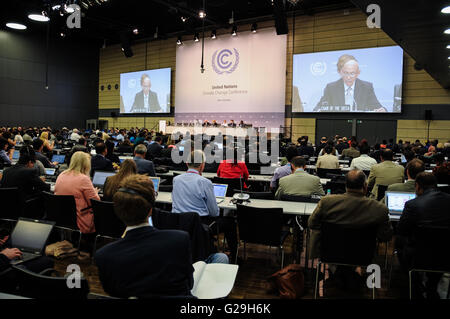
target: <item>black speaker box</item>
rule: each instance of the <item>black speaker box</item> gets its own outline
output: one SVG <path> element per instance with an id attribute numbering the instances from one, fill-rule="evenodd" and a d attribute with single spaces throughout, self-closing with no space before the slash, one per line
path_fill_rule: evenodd
<path id="1" fill-rule="evenodd" d="M 430 121 L 432 120 L 432 110 L 425 110 L 425 120 Z"/>
<path id="2" fill-rule="evenodd" d="M 274 10 L 275 24 L 277 35 L 288 34 L 288 27 L 286 14 L 285 7 L 285 2 L 282 0 L 274 0 L 274 6 L 273 4 Z"/>

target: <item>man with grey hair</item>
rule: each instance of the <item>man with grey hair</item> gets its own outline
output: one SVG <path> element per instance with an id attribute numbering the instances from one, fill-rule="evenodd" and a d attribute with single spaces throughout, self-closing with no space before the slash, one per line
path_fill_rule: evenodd
<path id="1" fill-rule="evenodd" d="M 337 195 L 328 195 L 323 197 L 310 217 L 308 221 L 308 226 L 311 231 L 310 248 L 311 246 L 311 258 L 320 258 L 320 246 L 321 228 L 324 223 L 329 223 L 358 228 L 363 228 L 373 225 L 377 230 L 377 237 L 379 241 L 385 242 L 391 239 L 393 231 L 389 219 L 389 212 L 387 207 L 383 204 L 375 200 L 366 197 L 367 189 L 367 182 L 366 175 L 360 170 L 350 170 L 346 176 L 346 193 Z M 349 273 L 344 269 L 338 268 L 338 273 L 346 276 L 341 278 L 344 286 L 352 285 L 351 278 L 358 278 L 353 271 Z M 353 253 L 357 254 L 360 252 L 356 251 Z"/>
<path id="2" fill-rule="evenodd" d="M 351 55 L 345 54 L 338 59 L 337 66 L 337 70 L 341 78 L 334 82 L 328 83 L 321 99 L 314 109 L 314 112 L 324 111 L 341 112 L 364 112 L 368 111 L 383 112 L 388 112 L 380 103 L 376 97 L 372 83 L 358 79 L 360 73 L 359 64 L 355 57 Z"/>
<path id="3" fill-rule="evenodd" d="M 150 176 L 156 176 L 156 175 L 153 162 L 145 159 L 145 156 L 147 152 L 147 148 L 144 144 L 140 144 L 135 147 L 133 160 L 135 161 L 137 168 L 137 170 L 138 174 L 142 174 Z"/>
<path id="4" fill-rule="evenodd" d="M 200 150 L 195 150 L 190 153 L 190 157 L 186 160 L 188 169 L 184 174 L 177 176 L 173 179 L 172 204 L 172 213 L 195 212 L 199 214 L 203 223 L 210 224 L 213 219 L 219 216 L 219 208 L 217 204 L 214 191 L 214 187 L 211 181 L 201 175 L 205 166 L 205 154 Z M 237 240 L 236 225 L 233 218 L 222 217 L 216 220 L 220 230 L 224 231 L 231 253 L 230 260 L 234 261 L 237 247 Z"/>

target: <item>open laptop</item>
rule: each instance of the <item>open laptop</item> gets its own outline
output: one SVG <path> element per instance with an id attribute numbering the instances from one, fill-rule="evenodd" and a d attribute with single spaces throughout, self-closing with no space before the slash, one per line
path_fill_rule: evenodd
<path id="1" fill-rule="evenodd" d="M 14 265 L 22 263 L 36 258 L 42 256 L 47 240 L 55 224 L 54 222 L 48 221 L 44 221 L 21 218 L 20 217 L 11 235 L 11 246 L 18 249 L 22 252 L 22 257 L 11 260 L 10 264 Z"/>
<path id="2" fill-rule="evenodd" d="M 124 163 L 122 162 L 125 161 L 127 159 L 133 159 L 133 157 L 127 156 L 119 156 L 120 163 Z"/>
<path id="3" fill-rule="evenodd" d="M 415 198 L 416 198 L 416 194 L 411 192 L 400 192 L 386 191 L 385 196 L 386 204 L 389 210 L 390 214 L 395 215 L 401 215 L 403 211 L 406 202 Z"/>
<path id="4" fill-rule="evenodd" d="M 19 160 L 20 155 L 20 151 L 18 150 L 14 150 L 12 158 L 13 161 L 15 161 Z"/>
<path id="5" fill-rule="evenodd" d="M 153 182 L 154 188 L 156 194 L 158 193 L 160 181 L 160 177 L 149 177 L 152 182 Z"/>
<path id="6" fill-rule="evenodd" d="M 45 175 L 48 176 L 54 176 L 56 172 L 56 169 L 54 168 L 45 168 Z"/>
<path id="7" fill-rule="evenodd" d="M 100 188 L 102 191 L 107 177 L 113 176 L 117 173 L 113 172 L 99 171 L 95 171 L 94 174 L 92 182 L 94 186 Z"/>
<path id="8" fill-rule="evenodd" d="M 226 197 L 228 185 L 226 184 L 215 184 L 215 183 L 213 184 L 214 188 L 214 192 L 216 199 L 217 204 L 218 204 L 224 201 L 225 197 Z"/>
<path id="9" fill-rule="evenodd" d="M 65 160 L 65 155 L 59 155 L 55 154 L 55 156 L 54 154 L 51 161 L 53 162 L 57 162 L 59 164 L 63 164 Z"/>

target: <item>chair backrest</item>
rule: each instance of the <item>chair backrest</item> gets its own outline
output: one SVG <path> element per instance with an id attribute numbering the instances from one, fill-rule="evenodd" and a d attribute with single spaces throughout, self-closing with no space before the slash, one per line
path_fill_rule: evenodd
<path id="1" fill-rule="evenodd" d="M 371 264 L 375 252 L 376 242 L 376 227 L 374 226 L 356 227 L 352 225 L 343 225 L 332 223 L 323 223 L 321 227 L 320 240 L 320 251 L 321 261 L 326 262 L 330 262 L 358 265 L 366 265 Z"/>
<path id="2" fill-rule="evenodd" d="M 368 176 L 369 178 L 370 172 L 370 170 L 363 170 L 363 171 L 367 178 Z"/>
<path id="3" fill-rule="evenodd" d="M 387 190 L 388 186 L 386 185 L 378 185 L 377 196 L 377 200 L 379 201 L 384 198 L 386 190 Z"/>
<path id="4" fill-rule="evenodd" d="M 333 169 L 317 168 L 317 175 L 321 178 L 326 178 L 327 176 L 327 174 L 331 174 L 340 175 L 341 173 L 341 169 Z"/>
<path id="5" fill-rule="evenodd" d="M 228 186 L 226 197 L 230 197 L 234 194 L 234 190 L 237 189 L 239 189 L 240 191 L 241 185 L 240 187 L 241 183 L 239 178 L 226 178 L 214 177 L 212 181 L 213 183 L 222 184 L 227 184 Z M 244 183 L 243 179 L 242 182 L 243 183 Z"/>
<path id="6" fill-rule="evenodd" d="M 450 272 L 450 226 L 440 226 L 422 225 L 417 228 L 414 237 L 414 242 L 415 248 L 413 256 L 413 268 Z"/>
<path id="7" fill-rule="evenodd" d="M 249 195 L 251 199 L 263 199 L 272 200 L 274 199 L 274 195 L 273 192 L 253 192 L 243 191 L 241 192 Z M 233 193 L 240 193 L 241 191 L 240 189 L 235 189 L 234 188 Z"/>
<path id="8" fill-rule="evenodd" d="M 315 197 L 309 196 L 299 195 L 283 194 L 280 199 L 280 200 L 285 201 L 304 202 L 317 203 L 321 200 L 320 196 Z"/>
<path id="9" fill-rule="evenodd" d="M 94 217 L 94 221 L 96 232 L 100 235 L 107 236 L 115 238 L 119 238 L 125 230 L 126 226 L 117 216 L 114 211 L 114 206 L 112 202 L 100 201 L 91 199 L 91 203 L 93 210 Z"/>
<path id="10" fill-rule="evenodd" d="M 40 275 L 20 267 L 13 267 L 17 277 L 18 289 L 17 294 L 21 296 L 39 299 L 86 299 L 90 289 L 86 278 L 80 278 L 80 288 L 69 288 L 67 284 L 67 278 L 63 277 L 56 277 Z"/>
<path id="11" fill-rule="evenodd" d="M 239 233 L 239 238 L 245 242 L 273 246 L 279 246 L 281 242 L 281 234 L 283 223 L 283 208 L 258 208 L 237 204 L 237 218 Z"/>
<path id="12" fill-rule="evenodd" d="M 22 216 L 24 203 L 21 195 L 18 188 L 17 187 L 13 188 L 0 188 L 0 201 L 1 205 L 0 214 L 0 219 L 11 219 L 16 220 Z"/>
<path id="13" fill-rule="evenodd" d="M 324 188 L 326 190 L 330 189 L 332 195 L 333 194 L 343 194 L 346 192 L 346 188 L 345 183 L 330 181 L 332 182 L 327 182 Z"/>
<path id="14" fill-rule="evenodd" d="M 72 229 L 78 229 L 77 222 L 77 217 L 76 204 L 74 196 L 70 195 L 55 195 L 51 193 L 47 192 L 43 192 L 46 215 L 44 219 L 56 222 L 56 226 L 64 227 Z"/>

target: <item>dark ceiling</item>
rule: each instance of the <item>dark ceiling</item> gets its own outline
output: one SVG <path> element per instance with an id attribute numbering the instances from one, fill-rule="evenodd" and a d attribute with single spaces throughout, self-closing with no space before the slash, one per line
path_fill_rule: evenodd
<path id="1" fill-rule="evenodd" d="M 107 45 L 120 43 L 120 32 L 129 32 L 137 27 L 140 34 L 133 36 L 135 42 L 154 39 L 154 34 L 158 28 L 158 39 L 181 35 L 191 35 L 201 30 L 202 22 L 197 13 L 203 6 L 203 0 L 42 0 L 15 0 L 13 1 L 2 1 L 2 9 L 0 13 L 0 28 L 4 28 L 6 22 L 16 21 L 24 23 L 29 27 L 25 32 L 45 36 L 47 24 L 32 21 L 27 18 L 28 13 L 41 11 L 56 4 L 67 2 L 75 2 L 81 5 L 81 1 L 93 4 L 87 9 L 82 6 L 81 29 L 67 30 L 65 26 L 67 15 L 61 17 L 59 11 L 51 11 L 50 36 L 59 36 L 62 30 L 71 38 L 86 42 L 94 42 L 101 46 L 105 40 Z M 443 34 L 444 30 L 450 27 L 450 14 L 444 15 L 439 11 L 445 6 L 450 4 L 450 0 L 299 0 L 295 6 L 289 1 L 285 1 L 284 10 L 289 17 L 294 11 L 298 14 L 312 14 L 323 11 L 354 7 L 359 7 L 364 13 L 369 4 L 375 3 L 381 6 L 381 28 L 410 55 L 418 62 L 416 67 L 423 68 L 430 74 L 445 88 L 450 88 L 449 49 L 445 48 L 450 42 L 450 35 Z M 207 17 L 204 22 L 207 30 L 227 28 L 232 29 L 229 21 L 232 16 L 237 25 L 274 19 L 274 10 L 283 6 L 283 0 L 267 0 L 205 0 Z M 188 18 L 184 23 L 180 17 Z"/>

